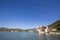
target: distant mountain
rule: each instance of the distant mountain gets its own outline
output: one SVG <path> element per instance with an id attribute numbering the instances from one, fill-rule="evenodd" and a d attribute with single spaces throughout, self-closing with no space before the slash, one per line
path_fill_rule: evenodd
<path id="1" fill-rule="evenodd" d="M 18 32 L 22 32 L 22 29 L 19 29 L 15 28 L 17 29 L 11 28 L 7 28 L 1 27 L 0 30 L 0 32 L 9 32 L 13 31 L 13 32 L 17 31 Z"/>
<path id="2" fill-rule="evenodd" d="M 60 30 L 60 20 L 58 20 L 53 23 L 47 26 L 50 28 L 54 28 L 58 29 L 59 28 Z"/>
<path id="3" fill-rule="evenodd" d="M 9 28 L 1 27 L 0 30 L 2 32 L 12 32 L 10 31 L 17 32 L 35 32 L 35 31 L 34 27 L 33 29 L 28 29 L 24 30 L 24 29 L 13 28 Z"/>

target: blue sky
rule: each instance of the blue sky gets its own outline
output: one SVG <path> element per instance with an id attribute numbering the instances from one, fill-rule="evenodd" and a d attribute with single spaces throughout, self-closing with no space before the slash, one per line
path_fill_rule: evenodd
<path id="1" fill-rule="evenodd" d="M 56 21 L 56 20 L 60 20 L 60 1 L 58 0 L 0 0 L 0 27 L 4 27 L 13 28 L 21 28 L 25 29 L 30 28 L 34 28 L 38 25 L 48 25 Z"/>

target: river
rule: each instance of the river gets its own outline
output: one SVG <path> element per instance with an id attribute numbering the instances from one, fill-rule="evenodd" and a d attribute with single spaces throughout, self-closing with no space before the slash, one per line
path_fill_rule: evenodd
<path id="1" fill-rule="evenodd" d="M 39 34 L 32 32 L 0 32 L 0 40 L 60 40 L 60 35 L 50 34 Z"/>

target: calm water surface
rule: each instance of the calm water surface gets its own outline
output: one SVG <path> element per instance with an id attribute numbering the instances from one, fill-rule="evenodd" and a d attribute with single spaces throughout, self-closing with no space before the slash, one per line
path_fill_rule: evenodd
<path id="1" fill-rule="evenodd" d="M 39 34 L 32 32 L 0 32 L 0 40 L 60 40 L 60 35 L 47 34 Z"/>

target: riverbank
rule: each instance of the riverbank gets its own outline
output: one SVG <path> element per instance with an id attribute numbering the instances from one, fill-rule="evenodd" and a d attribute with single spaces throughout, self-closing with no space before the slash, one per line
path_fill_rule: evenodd
<path id="1" fill-rule="evenodd" d="M 51 32 L 48 34 L 56 34 L 60 35 L 60 32 Z"/>
<path id="2" fill-rule="evenodd" d="M 40 33 L 37 34 L 53 34 L 60 35 L 60 32 L 51 32 L 47 33 L 44 32 Z"/>

